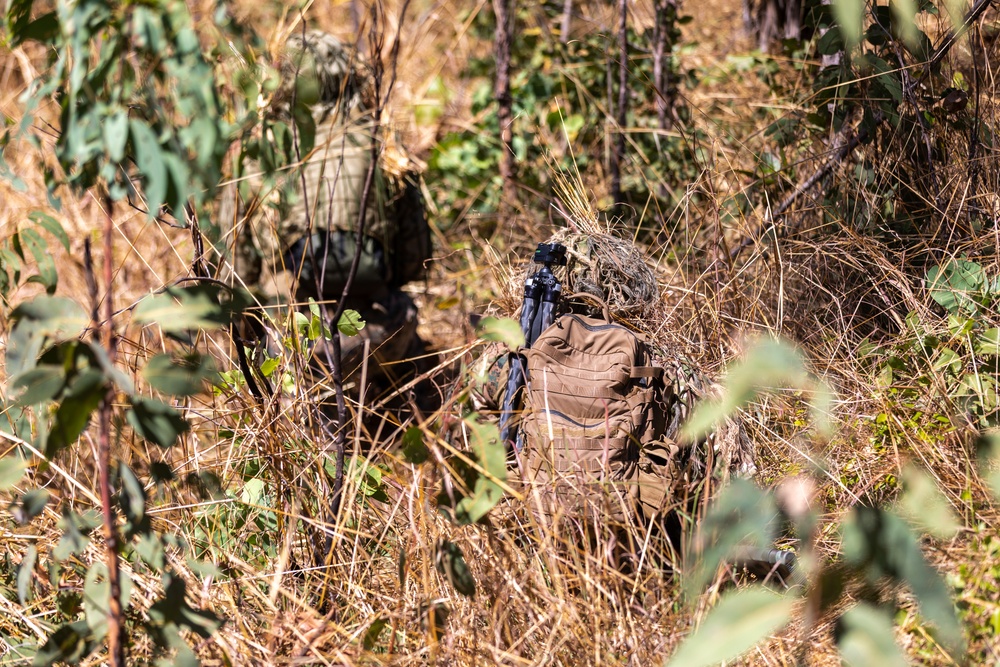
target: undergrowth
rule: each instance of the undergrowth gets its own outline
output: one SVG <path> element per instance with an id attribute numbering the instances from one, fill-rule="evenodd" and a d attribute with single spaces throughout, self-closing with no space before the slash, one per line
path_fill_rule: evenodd
<path id="1" fill-rule="evenodd" d="M 494 24 L 486 4 L 429 2 L 386 7 L 380 29 L 402 45 L 393 119 L 400 134 L 427 167 L 424 177 L 437 254 L 428 283 L 406 287 L 422 307 L 420 333 L 431 351 L 413 378 L 348 394 L 347 465 L 340 513 L 331 518 L 334 459 L 329 418 L 330 385 L 308 383 L 308 355 L 328 333 L 316 309 L 268 323 L 282 345 L 256 347 L 223 326 L 248 303 L 186 284 L 212 235 L 212 196 L 230 144 L 254 119 L 222 113 L 234 95 L 250 115 L 267 92 L 266 71 L 249 99 L 238 72 L 267 57 L 265 41 L 223 21 L 214 3 L 151 3 L 150 16 L 170 6 L 178 31 L 190 15 L 220 18 L 213 30 L 133 33 L 135 51 L 103 54 L 129 74 L 124 88 L 72 77 L 36 41 L 16 42 L 10 35 L 32 24 L 34 40 L 53 37 L 45 11 L 95 7 L 89 28 L 110 30 L 126 18 L 99 2 L 39 4 L 19 18 L 10 9 L 0 62 L 0 107 L 4 118 L 0 266 L 4 417 L 0 422 L 0 650 L 0 664 L 102 663 L 110 596 L 101 511 L 113 518 L 129 661 L 218 664 L 647 664 L 676 656 L 684 638 L 716 628 L 711 609 L 777 609 L 783 621 L 746 635 L 745 664 L 866 662 L 858 640 L 867 626 L 895 639 L 878 654 L 922 664 L 988 664 L 1000 659 L 996 436 L 1000 382 L 1000 255 L 995 71 L 997 14 L 986 10 L 958 42 L 927 64 L 952 30 L 948 7 L 916 2 L 918 33 L 903 31 L 887 6 L 867 15 L 856 36 L 828 8 L 810 7 L 809 30 L 771 54 L 752 51 L 718 3 L 684 4 L 672 19 L 670 64 L 676 87 L 671 129 L 657 129 L 650 73 L 651 7 L 638 2 L 630 19 L 632 57 L 624 206 L 612 207 L 606 164 L 615 131 L 605 82 L 617 58 L 612 15 L 601 5 L 580 4 L 567 44 L 556 36 L 562 3 L 520 8 L 513 146 L 499 145 L 486 44 Z M 703 543 L 726 516 L 707 509 L 718 489 L 702 489 L 675 545 L 653 532 L 623 537 L 599 519 L 531 513 L 531 497 L 511 481 L 489 417 L 474 413 L 475 360 L 494 333 L 477 326 L 536 244 L 564 224 L 556 173 L 571 174 L 584 198 L 645 249 L 663 289 L 664 322 L 657 341 L 715 374 L 755 367 L 738 403 L 758 452 L 757 487 L 730 488 L 738 524 L 799 553 L 803 576 L 762 592 Z M 54 135 L 67 94 L 31 87 L 38 75 L 96 97 L 82 136 Z M 174 65 L 141 50 L 151 38 L 181 41 L 192 51 L 167 51 L 217 86 L 173 89 L 163 84 Z M 235 5 L 232 14 L 275 45 L 300 24 L 278 7 Z M 111 506 L 102 501 L 98 404 L 108 408 Z M 518 201 L 504 201 L 496 164 L 503 149 L 518 157 Z M 112 224 L 111 285 L 83 255 L 104 239 L 96 229 Z M 330 15 L 307 15 L 309 25 L 333 30 L 352 23 L 349 7 L 337 5 Z M 258 400 L 248 389 L 241 350 L 273 390 Z M 760 335 L 793 341 L 763 362 L 749 342 Z M 140 115 L 130 97 L 150 71 L 154 83 Z M 106 359 L 105 326 L 115 330 L 117 359 Z M 160 190 L 141 183 L 158 168 L 169 174 Z M 893 540 L 865 555 L 884 535 L 871 522 L 891 527 Z M 202 117 L 201 131 L 186 132 L 176 124 Z M 623 562 L 615 546 L 628 546 L 639 557 Z M 820 55 L 851 55 L 824 69 Z M 893 571 L 894 548 L 911 560 Z M 204 240 L 183 226 L 198 219 Z M 770 508 L 757 524 L 749 507 Z M 185 156 L 157 164 L 152 153 Z M 147 153 L 130 162 L 141 136 Z M 97 313 L 113 297 L 113 318 Z"/>

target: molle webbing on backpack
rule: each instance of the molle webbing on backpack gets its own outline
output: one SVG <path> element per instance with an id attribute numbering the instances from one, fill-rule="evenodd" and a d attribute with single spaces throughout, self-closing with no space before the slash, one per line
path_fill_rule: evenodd
<path id="1" fill-rule="evenodd" d="M 606 479 L 624 479 L 637 462 L 642 445 L 659 439 L 664 429 L 663 411 L 655 408 L 664 369 L 653 366 L 648 346 L 640 336 L 621 325 L 571 313 L 560 318 L 542 333 L 529 350 L 525 350 L 529 377 L 523 426 L 530 458 L 544 458 L 554 472 L 604 472 L 600 476 Z"/>

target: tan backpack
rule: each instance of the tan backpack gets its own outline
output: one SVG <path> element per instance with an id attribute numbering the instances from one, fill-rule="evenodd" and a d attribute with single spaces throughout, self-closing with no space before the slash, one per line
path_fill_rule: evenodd
<path id="1" fill-rule="evenodd" d="M 642 336 L 617 323 L 577 314 L 566 314 L 542 332 L 530 348 L 522 351 L 527 360 L 528 377 L 522 423 L 524 464 L 528 478 L 566 482 L 558 495 L 573 503 L 590 493 L 578 491 L 598 485 L 614 488 L 629 504 L 639 502 L 644 514 L 659 512 L 676 475 L 677 446 L 663 436 L 672 383 L 663 383 L 663 368 L 655 364 L 649 345 Z M 570 488 L 577 490 L 569 497 L 565 490 Z"/>

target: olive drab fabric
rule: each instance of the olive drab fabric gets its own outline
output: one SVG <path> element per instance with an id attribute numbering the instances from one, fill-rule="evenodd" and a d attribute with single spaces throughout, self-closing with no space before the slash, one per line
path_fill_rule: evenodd
<path id="1" fill-rule="evenodd" d="M 570 313 L 557 319 L 524 354 L 527 360 L 528 375 L 522 426 L 525 444 L 522 458 L 527 478 L 556 486 L 561 503 L 587 502 L 588 488 L 601 487 L 616 491 L 621 508 L 651 516 L 660 511 L 671 492 L 679 448 L 665 437 L 669 385 L 663 383 L 664 369 L 655 363 L 649 346 L 642 336 L 617 323 Z"/>
<path id="2" fill-rule="evenodd" d="M 287 272 L 294 280 L 299 294 L 335 300 L 340 297 L 356 254 L 360 256 L 350 295 L 377 300 L 390 290 L 424 276 L 424 263 L 430 256 L 430 237 L 417 175 L 404 155 L 387 156 L 384 128 L 375 129 L 368 95 L 370 74 L 353 52 L 331 35 L 317 31 L 290 36 L 280 68 L 282 80 L 271 104 L 280 116 L 297 118 L 300 131 L 300 162 L 280 176 L 274 192 L 260 194 L 267 204 L 246 207 L 251 217 L 242 234 L 253 250 L 238 249 L 236 259 L 249 266 L 253 261 L 239 254 L 256 253 L 266 283 L 275 275 Z M 315 129 L 312 143 L 306 139 L 304 129 Z M 358 225 L 363 223 L 363 234 L 358 248 Z M 253 274 L 236 266 L 239 275 Z"/>

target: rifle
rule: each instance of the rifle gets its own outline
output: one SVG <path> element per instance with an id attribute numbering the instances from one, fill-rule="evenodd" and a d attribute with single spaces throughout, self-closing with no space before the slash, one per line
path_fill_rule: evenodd
<path id="1" fill-rule="evenodd" d="M 553 265 L 566 266 L 566 247 L 558 243 L 539 243 L 535 251 L 533 261 L 537 264 L 541 264 L 542 268 L 526 279 L 520 321 L 520 326 L 526 340 L 522 349 L 530 348 L 541 333 L 554 322 L 556 305 L 562 290 L 561 284 L 551 270 Z M 500 440 L 519 452 L 523 445 L 522 435 L 511 436 L 516 429 L 515 415 L 521 408 L 523 389 L 527 381 L 526 372 L 526 360 L 520 352 L 514 351 L 511 355 L 506 389 L 501 409 L 500 422 Z"/>

